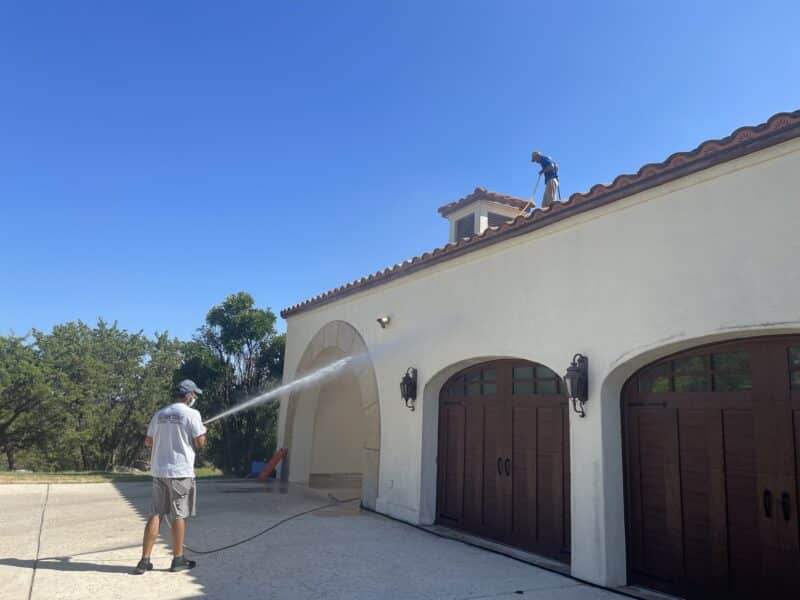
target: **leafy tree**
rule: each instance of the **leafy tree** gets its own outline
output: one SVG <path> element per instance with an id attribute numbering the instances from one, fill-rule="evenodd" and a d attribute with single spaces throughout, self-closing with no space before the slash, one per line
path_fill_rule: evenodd
<path id="1" fill-rule="evenodd" d="M 140 332 L 131 333 L 100 320 L 94 329 L 79 321 L 55 326 L 50 334 L 33 331 L 44 367 L 57 374 L 54 381 L 58 399 L 65 414 L 57 451 L 53 457 L 58 468 L 72 467 L 84 470 L 111 469 L 119 465 L 131 465 L 142 451 L 146 426 L 155 410 L 168 398 L 173 373 L 180 363 L 180 343 L 161 333 L 152 341 Z"/>
<path id="2" fill-rule="evenodd" d="M 0 336 L 0 449 L 6 456 L 9 470 L 16 469 L 16 457 L 19 450 L 34 446 L 43 446 L 52 439 L 55 434 L 53 423 L 58 422 L 58 416 L 54 410 L 52 379 L 42 366 L 35 348 L 26 343 L 26 338 Z"/>
<path id="3" fill-rule="evenodd" d="M 258 309 L 251 294 L 240 292 L 228 296 L 222 303 L 211 308 L 207 314 L 205 325 L 200 328 L 195 340 L 184 346 L 184 362 L 176 376 L 192 378 L 205 392 L 198 407 L 210 417 L 264 391 L 275 385 L 282 373 L 285 337 L 277 334 L 274 325 L 277 318 L 269 308 Z M 208 449 L 216 465 L 227 472 L 242 474 L 248 471 L 252 460 L 265 457 L 273 451 L 275 446 L 274 430 L 277 417 L 277 406 L 270 405 L 234 414 L 213 424 L 208 435 Z"/>
<path id="4" fill-rule="evenodd" d="M 222 304 L 212 307 L 194 339 L 185 343 L 158 332 L 152 339 L 140 332 L 131 332 L 99 319 L 95 327 L 79 321 L 55 325 L 50 332 L 34 330 L 30 338 L 0 337 L 0 452 L 4 453 L 10 470 L 20 462 L 46 470 L 107 470 L 119 466 L 132 466 L 148 455 L 143 444 L 147 426 L 153 414 L 171 400 L 171 386 L 180 379 L 191 378 L 205 391 L 198 406 L 209 417 L 276 385 L 282 374 L 285 336 L 275 334 L 275 316 L 270 309 L 258 309 L 251 295 L 241 292 L 227 297 Z M 209 432 L 209 451 L 215 463 L 229 473 L 244 473 L 253 459 L 267 456 L 274 450 L 277 406 L 267 406 L 237 414 L 217 422 Z"/>

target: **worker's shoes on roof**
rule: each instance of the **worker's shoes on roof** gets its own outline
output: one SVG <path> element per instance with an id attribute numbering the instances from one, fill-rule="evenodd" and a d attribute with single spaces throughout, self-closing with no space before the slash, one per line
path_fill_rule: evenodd
<path id="1" fill-rule="evenodd" d="M 145 572 L 153 569 L 153 564 L 148 559 L 142 558 L 137 565 L 132 573 L 138 575 L 144 574 Z"/>
<path id="2" fill-rule="evenodd" d="M 174 572 L 192 569 L 196 566 L 196 561 L 186 559 L 184 556 L 180 556 L 173 558 L 172 563 L 170 569 L 171 572 Z"/>

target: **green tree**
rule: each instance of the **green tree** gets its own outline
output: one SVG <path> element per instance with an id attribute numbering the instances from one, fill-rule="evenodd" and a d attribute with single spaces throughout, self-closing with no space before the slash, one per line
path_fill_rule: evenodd
<path id="1" fill-rule="evenodd" d="M 26 338 L 0 336 L 0 449 L 6 456 L 9 470 L 15 470 L 17 452 L 33 446 L 43 447 L 51 441 L 57 433 L 54 424 L 58 422 L 59 416 L 55 410 L 54 395 L 52 387 L 52 378 L 43 367 L 35 348 L 26 342 Z"/>
<path id="2" fill-rule="evenodd" d="M 199 329 L 196 339 L 184 346 L 184 362 L 176 378 L 192 378 L 204 391 L 198 407 L 209 417 L 267 390 L 279 381 L 282 373 L 285 338 L 275 332 L 276 315 L 268 308 L 258 309 L 251 294 L 241 292 L 228 296 L 222 303 L 211 308 L 207 314 L 205 325 Z M 264 458 L 274 450 L 277 407 L 271 405 L 235 414 L 212 424 L 208 436 L 208 450 L 215 464 L 226 472 L 241 474 L 247 472 L 252 460 Z"/>
<path id="3" fill-rule="evenodd" d="M 111 469 L 119 465 L 131 465 L 142 452 L 146 426 L 155 410 L 167 401 L 174 371 L 181 364 L 180 343 L 161 333 L 152 341 L 141 332 L 131 333 L 101 319 L 95 328 L 78 321 L 55 326 L 50 333 L 33 331 L 44 367 L 58 375 L 54 379 L 57 396 L 64 413 L 57 449 L 53 458 L 58 468 L 70 467 L 84 470 Z"/>

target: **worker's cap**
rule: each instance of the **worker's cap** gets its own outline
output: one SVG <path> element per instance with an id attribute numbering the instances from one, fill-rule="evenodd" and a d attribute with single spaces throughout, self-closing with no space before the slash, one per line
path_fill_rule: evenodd
<path id="1" fill-rule="evenodd" d="M 185 379 L 178 383 L 176 387 L 176 392 L 183 395 L 193 392 L 198 394 L 202 394 L 202 390 L 190 379 Z"/>

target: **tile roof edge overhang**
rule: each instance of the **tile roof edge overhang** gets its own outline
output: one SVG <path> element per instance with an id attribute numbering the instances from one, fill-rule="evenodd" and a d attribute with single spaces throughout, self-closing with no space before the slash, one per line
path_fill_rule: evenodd
<path id="1" fill-rule="evenodd" d="M 644 165 L 635 174 L 619 175 L 610 185 L 596 184 L 586 193 L 573 193 L 567 201 L 554 203 L 549 210 L 536 209 L 528 217 L 518 217 L 506 224 L 489 229 L 468 239 L 446 245 L 332 290 L 282 310 L 280 314 L 284 318 L 336 301 L 342 298 L 394 280 L 490 245 L 532 232 L 575 215 L 589 211 L 646 190 L 775 145 L 800 137 L 800 110 L 776 114 L 760 125 L 741 127 L 725 138 L 704 141 L 692 151 L 673 153 L 664 162 Z"/>

